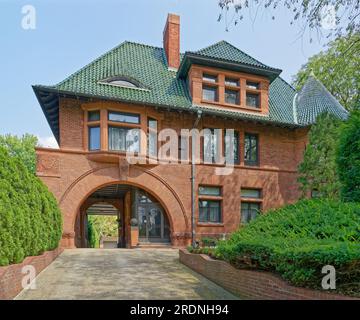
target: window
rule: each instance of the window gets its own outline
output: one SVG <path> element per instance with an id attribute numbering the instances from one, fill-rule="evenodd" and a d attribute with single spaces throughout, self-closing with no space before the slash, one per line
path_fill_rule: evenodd
<path id="1" fill-rule="evenodd" d="M 96 150 L 100 150 L 100 127 L 96 126 L 98 127 L 89 127 L 89 150 L 92 151 Z"/>
<path id="2" fill-rule="evenodd" d="M 261 206 L 261 204 L 256 202 L 241 202 L 241 223 L 245 224 L 254 219 L 255 219 L 260 212 Z"/>
<path id="3" fill-rule="evenodd" d="M 225 85 L 228 86 L 234 86 L 238 87 L 239 85 L 239 80 L 237 79 L 230 78 L 226 77 L 225 80 Z"/>
<path id="4" fill-rule="evenodd" d="M 219 149 L 219 145 L 221 142 L 221 130 L 217 129 L 204 129 L 203 146 L 203 158 L 204 162 L 210 163 L 214 163 L 218 162 L 220 155 Z"/>
<path id="5" fill-rule="evenodd" d="M 246 104 L 247 106 L 256 108 L 260 108 L 260 95 L 257 93 L 251 93 L 247 92 L 246 97 Z"/>
<path id="6" fill-rule="evenodd" d="M 247 198 L 260 199 L 261 197 L 261 190 L 257 189 L 241 189 L 241 197 L 243 198 Z"/>
<path id="7" fill-rule="evenodd" d="M 220 223 L 221 221 L 221 201 L 215 200 L 200 200 L 199 203 L 199 222 L 212 223 Z"/>
<path id="8" fill-rule="evenodd" d="M 107 79 L 100 81 L 100 83 L 123 87 L 130 88 L 140 88 L 140 87 L 139 83 L 135 80 L 128 79 L 127 77 L 114 77 L 116 78 Z"/>
<path id="9" fill-rule="evenodd" d="M 203 100 L 212 101 L 216 101 L 218 100 L 217 87 L 203 85 Z"/>
<path id="10" fill-rule="evenodd" d="M 261 85 L 257 82 L 247 81 L 247 88 L 257 90 L 259 90 L 260 86 Z"/>
<path id="11" fill-rule="evenodd" d="M 246 165 L 258 165 L 259 160 L 258 139 L 258 135 L 245 133 L 245 141 L 244 160 Z"/>
<path id="12" fill-rule="evenodd" d="M 200 186 L 199 189 L 199 195 L 214 196 L 221 196 L 221 189 L 220 187 L 208 186 Z"/>
<path id="13" fill-rule="evenodd" d="M 239 132 L 237 131 L 233 131 L 233 135 L 229 134 L 228 130 L 227 129 L 225 136 L 225 154 L 226 162 L 229 163 L 238 164 L 240 163 L 239 148 Z M 232 159 L 230 153 L 232 149 Z"/>
<path id="14" fill-rule="evenodd" d="M 240 103 L 240 92 L 237 90 L 226 89 L 225 92 L 225 102 L 229 104 L 235 104 L 239 105 Z"/>
<path id="15" fill-rule="evenodd" d="M 119 122 L 126 123 L 136 124 L 140 124 L 140 116 L 136 114 L 126 113 L 109 111 L 108 116 L 109 121 Z"/>
<path id="16" fill-rule="evenodd" d="M 216 83 L 218 78 L 217 75 L 203 74 L 203 81 L 209 82 Z"/>
<path id="17" fill-rule="evenodd" d="M 108 138 L 109 150 L 113 151 L 136 152 L 140 152 L 140 133 L 139 129 L 135 129 L 120 127 L 109 127 L 109 136 Z"/>
<path id="18" fill-rule="evenodd" d="M 157 120 L 151 119 L 149 117 L 148 122 L 148 144 L 147 148 L 148 152 L 148 156 L 155 157 L 157 157 Z"/>
<path id="19" fill-rule="evenodd" d="M 88 114 L 88 121 L 91 122 L 96 121 L 100 121 L 100 111 L 89 111 Z"/>

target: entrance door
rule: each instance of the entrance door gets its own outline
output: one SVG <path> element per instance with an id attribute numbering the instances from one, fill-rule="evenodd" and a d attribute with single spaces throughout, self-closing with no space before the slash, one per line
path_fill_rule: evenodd
<path id="1" fill-rule="evenodd" d="M 156 204 L 144 204 L 138 206 L 139 228 L 139 238 L 140 242 L 169 242 L 169 226 L 167 220 L 162 211 L 161 207 Z"/>

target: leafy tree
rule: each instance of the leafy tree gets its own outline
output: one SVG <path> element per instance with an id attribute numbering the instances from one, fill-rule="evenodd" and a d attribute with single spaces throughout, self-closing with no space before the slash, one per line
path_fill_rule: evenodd
<path id="1" fill-rule="evenodd" d="M 306 29 L 315 30 L 318 36 L 321 36 L 325 30 L 321 27 L 326 27 L 327 38 L 332 37 L 336 38 L 340 36 L 352 34 L 360 31 L 360 0 L 328 0 L 324 1 L 314 0 L 247 0 L 219 0 L 218 4 L 221 10 L 218 21 L 225 20 L 226 28 L 231 24 L 237 25 L 243 18 L 244 11 L 248 10 L 254 12 L 258 15 L 260 9 L 264 9 L 272 14 L 272 19 L 275 19 L 277 9 L 282 5 L 293 14 L 291 24 L 298 21 L 303 20 L 304 24 L 302 31 L 303 34 Z"/>
<path id="2" fill-rule="evenodd" d="M 341 122 L 334 116 L 328 113 L 324 113 L 319 115 L 316 122 L 311 128 L 309 134 L 309 143 L 305 151 L 304 158 L 298 169 L 299 171 L 299 176 L 298 181 L 300 184 L 304 196 L 313 190 L 317 190 L 322 197 L 339 198 L 340 184 L 337 172 L 336 161 L 336 150 L 340 132 Z"/>
<path id="3" fill-rule="evenodd" d="M 293 80 L 293 85 L 299 90 L 310 75 L 313 71 L 316 76 L 332 94 L 346 109 L 350 111 L 356 108 L 360 100 L 360 50 L 353 52 L 350 47 L 354 41 L 360 41 L 360 33 L 349 37 L 340 38 L 330 43 L 327 50 L 311 57 L 306 64 L 302 66 L 302 67 Z"/>
<path id="4" fill-rule="evenodd" d="M 342 184 L 341 192 L 341 196 L 344 201 L 351 201 L 360 202 L 360 112 L 358 111 L 352 113 L 346 124 L 341 131 L 338 151 L 337 156 L 337 161 L 340 180 Z"/>
<path id="5" fill-rule="evenodd" d="M 28 170 L 34 174 L 36 173 L 36 158 L 35 147 L 38 141 L 37 137 L 29 134 L 25 134 L 20 138 L 16 136 L 10 135 L 0 136 L 0 146 L 4 147 L 8 152 L 11 156 L 19 158 L 21 162 L 25 165 Z"/>
<path id="6" fill-rule="evenodd" d="M 100 236 L 117 237 L 118 235 L 118 229 L 117 216 L 111 216 L 91 215 L 93 216 L 89 216 L 89 219 L 99 235 Z"/>

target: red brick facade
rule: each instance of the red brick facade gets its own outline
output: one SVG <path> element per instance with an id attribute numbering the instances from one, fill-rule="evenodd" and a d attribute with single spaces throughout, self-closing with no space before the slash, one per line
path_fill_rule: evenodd
<path id="1" fill-rule="evenodd" d="M 143 164 L 127 165 L 124 154 L 107 151 L 107 110 L 115 110 L 140 114 L 141 125 L 146 133 L 147 117 L 158 119 L 158 131 L 164 128 L 171 128 L 179 132 L 184 128 L 191 129 L 195 121 L 196 115 L 188 113 L 172 112 L 145 106 L 102 101 L 92 102 L 79 102 L 78 100 L 60 99 L 60 150 L 37 148 L 38 164 L 37 169 L 38 175 L 55 195 L 59 202 L 64 218 L 64 233 L 62 243 L 64 247 L 81 246 L 81 231 L 77 221 L 86 209 L 88 197 L 96 190 L 107 185 L 118 184 L 135 186 L 146 191 L 157 199 L 164 209 L 169 220 L 172 245 L 183 246 L 191 242 L 191 164 Z M 240 149 L 240 163 L 236 165 L 231 175 L 216 175 L 215 171 L 219 166 L 212 164 L 196 164 L 196 191 L 199 185 L 216 185 L 222 187 L 222 221 L 218 224 L 196 223 L 196 231 L 198 239 L 204 236 L 221 236 L 237 229 L 240 223 L 241 188 L 256 188 L 262 191 L 261 207 L 263 211 L 296 201 L 299 197 L 296 169 L 301 159 L 307 139 L 307 129 L 289 129 L 240 121 L 224 120 L 215 117 L 203 116 L 199 123 L 199 128 L 231 128 L 239 131 Z M 88 151 L 88 132 L 86 118 L 88 109 L 98 109 L 103 116 L 100 121 L 102 146 L 100 151 Z M 244 165 L 244 132 L 259 134 L 259 165 L 252 167 Z M 127 240 L 130 244 L 130 217 L 124 217 L 127 231 Z M 141 150 L 146 152 L 146 137 L 141 142 Z M 119 201 L 119 211 L 125 211 L 125 205 Z M 195 214 L 198 219 L 198 209 Z"/>
<path id="2" fill-rule="evenodd" d="M 145 158 L 148 153 L 148 136 L 152 129 L 148 125 L 149 118 L 157 121 L 157 131 L 170 128 L 176 131 L 176 142 L 182 129 L 191 130 L 196 123 L 196 129 L 235 129 L 238 134 L 239 160 L 231 174 L 219 175 L 217 171 L 222 165 L 203 163 L 196 164 L 195 187 L 195 229 L 197 238 L 208 236 L 221 237 L 236 230 L 241 222 L 241 188 L 256 189 L 261 190 L 261 199 L 247 199 L 248 203 L 255 200 L 263 212 L 296 201 L 300 196 L 297 183 L 297 168 L 301 160 L 307 139 L 308 128 L 296 129 L 261 124 L 253 121 L 235 120 L 229 114 L 221 117 L 205 114 L 197 121 L 198 114 L 190 110 L 175 111 L 174 108 L 155 107 L 138 104 L 131 104 L 81 97 L 70 99 L 71 95 L 58 95 L 49 108 L 53 108 L 54 102 L 59 108 L 58 117 L 60 150 L 37 149 L 38 160 L 37 173 L 58 199 L 64 218 L 64 231 L 62 245 L 65 247 L 86 246 L 86 211 L 94 202 L 88 199 L 94 192 L 106 186 L 117 185 L 136 187 L 145 191 L 153 197 L 161 206 L 169 226 L 171 243 L 176 246 L 183 246 L 190 243 L 192 235 L 192 167 L 190 163 L 185 164 L 178 162 L 170 164 L 153 163 L 131 164 L 127 162 L 125 153 L 109 151 L 109 126 L 140 129 L 139 142 L 139 154 Z M 216 75 L 216 79 L 211 83 L 205 83 L 216 87 L 218 98 L 208 105 L 209 109 L 221 109 L 233 112 L 244 112 L 260 119 L 269 117 L 269 87 L 270 79 L 264 76 L 207 67 L 194 64 L 189 69 L 187 82 L 189 93 L 194 104 L 208 104 L 203 98 L 204 82 L 208 81 L 204 74 Z M 120 213 L 122 237 L 128 247 L 137 246 L 136 226 L 130 226 L 131 219 L 136 218 L 132 190 L 128 192 L 119 199 L 107 199 Z M 175 15 L 169 15 L 164 32 L 164 50 L 168 68 L 178 69 L 180 64 L 180 18 Z M 221 216 L 215 223 L 199 223 L 198 192 L 199 186 L 216 186 L 221 188 L 221 195 L 215 198 L 201 200 L 217 200 L 216 204 Z M 257 135 L 258 142 L 257 163 L 251 166 L 244 160 L 245 134 Z M 139 121 L 119 124 L 109 120 L 108 115 L 109 111 L 136 114 Z M 99 134 L 96 151 L 89 151 L 89 130 L 95 127 Z M 225 99 L 226 92 L 237 90 L 238 98 L 234 105 Z M 258 102 L 252 107 L 247 106 L 247 93 L 258 96 Z M 224 137 L 218 146 L 224 156 Z M 89 112 L 97 111 L 95 120 L 89 118 Z M 47 120 L 55 118 L 55 108 Z M 204 138 L 198 142 L 201 151 Z M 229 83 L 229 79 L 235 79 L 236 83 Z M 165 220 L 162 215 L 162 229 Z M 56 96 L 51 93 L 50 100 Z"/>

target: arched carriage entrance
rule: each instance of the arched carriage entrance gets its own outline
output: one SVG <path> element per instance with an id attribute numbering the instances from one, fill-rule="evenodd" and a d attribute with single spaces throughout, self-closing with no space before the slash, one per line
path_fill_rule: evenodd
<path id="1" fill-rule="evenodd" d="M 165 211 L 160 202 L 153 196 L 144 190 L 135 186 L 119 184 L 114 184 L 100 188 L 91 194 L 85 201 L 81 207 L 80 212 L 76 220 L 75 231 L 75 243 L 76 247 L 89 247 L 88 223 L 90 215 L 98 215 L 117 216 L 118 230 L 117 236 L 110 239 L 100 239 L 101 242 L 100 247 L 110 247 L 109 241 L 115 243 L 112 247 L 125 248 L 129 248 L 149 244 L 170 244 L 170 237 L 171 231 L 169 220 Z M 103 241 L 107 241 L 109 245 L 104 245 Z"/>

